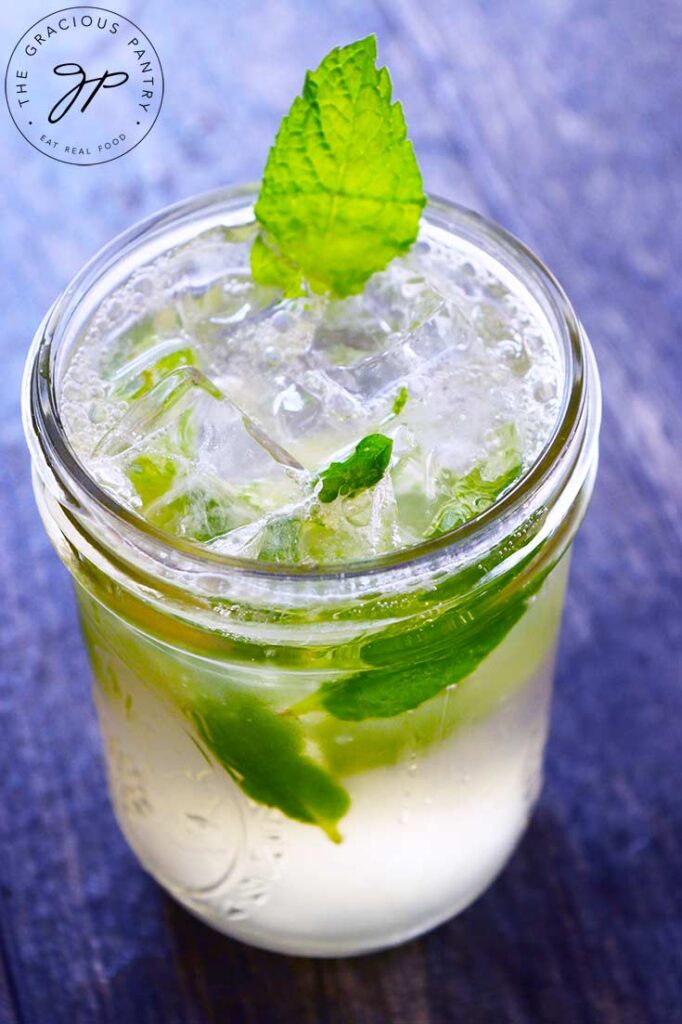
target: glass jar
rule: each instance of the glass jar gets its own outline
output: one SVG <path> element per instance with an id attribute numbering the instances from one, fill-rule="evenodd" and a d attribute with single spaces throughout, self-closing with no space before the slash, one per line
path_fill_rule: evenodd
<path id="1" fill-rule="evenodd" d="M 318 957 L 355 954 L 403 942 L 462 910 L 491 883 L 523 833 L 540 788 L 555 651 L 572 540 L 585 512 L 596 470 L 600 403 L 598 376 L 590 345 L 563 292 L 539 261 L 514 239 L 467 210 L 432 199 L 423 214 L 431 224 L 462 237 L 491 256 L 528 290 L 551 325 L 563 363 L 563 396 L 555 429 L 532 468 L 491 508 L 449 533 L 384 557 L 331 570 L 261 564 L 220 555 L 162 532 L 117 502 L 94 482 L 72 450 L 60 416 L 60 382 L 74 346 L 104 299 L 150 260 L 214 225 L 243 225 L 252 218 L 253 189 L 227 189 L 179 203 L 123 234 L 98 254 L 71 283 L 41 324 L 29 356 L 24 389 L 25 428 L 32 455 L 36 498 L 45 527 L 75 582 L 105 748 L 112 801 L 123 833 L 144 867 L 183 905 L 223 933 L 272 950 Z"/>

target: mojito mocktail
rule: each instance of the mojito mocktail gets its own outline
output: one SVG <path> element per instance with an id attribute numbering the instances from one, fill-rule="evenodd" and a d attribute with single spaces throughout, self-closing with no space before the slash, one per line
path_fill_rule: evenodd
<path id="1" fill-rule="evenodd" d="M 27 374 L 27 428 L 34 458 L 36 494 L 47 529 L 74 578 L 94 679 L 114 805 L 122 830 L 144 866 L 187 908 L 231 936 L 276 950 L 320 956 L 368 951 L 416 935 L 467 906 L 499 872 L 523 831 L 540 787 L 554 657 L 571 541 L 584 512 L 596 466 L 599 388 L 589 346 L 561 290 L 530 253 L 504 233 L 452 204 L 402 197 L 401 228 L 383 223 L 384 198 L 373 230 L 394 252 L 353 251 L 362 209 L 347 210 L 335 244 L 300 239 L 301 209 L 283 231 L 267 207 L 290 193 L 272 188 L 272 156 L 260 191 L 226 190 L 178 205 L 121 237 L 86 268 L 42 325 Z"/>

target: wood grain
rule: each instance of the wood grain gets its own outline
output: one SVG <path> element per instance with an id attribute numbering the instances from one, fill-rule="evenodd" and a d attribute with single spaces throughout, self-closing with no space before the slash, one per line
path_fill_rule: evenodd
<path id="1" fill-rule="evenodd" d="M 604 0 L 503 2 L 499 0 L 386 0 L 363 4 L 306 0 L 189 4 L 131 0 L 122 6 L 152 38 L 166 68 L 166 98 L 160 121 L 142 146 L 115 163 L 82 169 L 58 164 L 31 150 L 4 117 L 0 169 L 4 197 L 0 406 L 0 1023 L 11 1024 L 479 1024 L 673 1024 L 681 1020 L 682 930 L 680 759 L 681 738 L 679 461 L 682 159 L 682 10 L 678 3 Z M 196 191 L 257 176 L 286 101 L 327 48 L 376 30 L 381 58 L 390 66 L 430 188 L 490 214 L 536 249 L 562 280 L 593 340 L 605 388 L 602 464 L 593 506 L 577 543 L 562 645 L 546 787 L 529 832 L 502 878 L 470 911 L 421 940 L 379 956 L 331 963 L 289 959 L 248 949 L 213 933 L 174 905 L 141 871 L 119 835 L 108 806 L 87 674 L 68 578 L 48 544 L 33 505 L 18 403 L 21 368 L 32 333 L 48 305 L 85 259 L 114 234 L 157 207 Z M 1 13 L 6 53 L 46 5 L 33 0 Z"/>

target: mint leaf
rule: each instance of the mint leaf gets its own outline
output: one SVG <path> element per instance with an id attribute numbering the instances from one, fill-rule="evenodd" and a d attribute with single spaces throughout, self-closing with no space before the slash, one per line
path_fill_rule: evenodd
<path id="1" fill-rule="evenodd" d="M 262 235 L 258 235 L 253 244 L 250 255 L 252 276 L 257 283 L 266 287 L 280 287 L 288 298 L 296 298 L 305 294 L 302 282 L 302 274 L 300 268 L 288 261 L 267 242 Z"/>
<path id="2" fill-rule="evenodd" d="M 359 292 L 370 275 L 385 268 L 392 258 L 408 250 L 417 237 L 420 214 L 426 201 L 420 174 L 400 103 L 391 103 L 391 82 L 386 68 L 376 69 L 376 39 L 370 37 L 331 51 L 316 70 L 306 75 L 302 96 L 296 98 L 282 124 L 268 158 L 254 212 L 263 232 L 252 248 L 252 274 L 257 283 L 282 286 L 288 295 L 300 294 L 303 278 L 315 292 L 329 292 L 337 298 Z"/>
<path id="3" fill-rule="evenodd" d="M 127 475 L 145 508 L 161 498 L 170 490 L 174 483 L 177 475 L 177 467 L 174 459 L 163 456 L 138 455 L 127 468 Z"/>
<path id="4" fill-rule="evenodd" d="M 537 591 L 545 577 L 543 573 L 525 589 L 507 601 L 497 614 L 490 614 L 476 602 L 466 608 L 466 613 L 474 618 L 462 627 L 460 607 L 457 616 L 444 616 L 430 627 L 408 633 L 395 652 L 400 658 L 400 668 L 389 667 L 361 672 L 340 680 L 326 683 L 310 698 L 291 709 L 293 713 L 303 714 L 313 710 L 325 710 L 338 719 L 356 721 L 372 718 L 389 718 L 415 708 L 450 686 L 469 676 L 486 656 L 501 642 L 522 616 L 532 595 Z M 449 642 L 451 650 L 435 657 L 430 652 L 428 660 L 410 661 L 411 649 L 432 650 L 433 641 Z M 363 657 L 372 653 L 364 650 Z"/>
<path id="5" fill-rule="evenodd" d="M 353 721 L 392 717 L 417 707 L 449 686 L 466 678 L 505 637 L 520 618 L 550 572 L 553 564 L 535 572 L 525 585 L 515 584 L 515 578 L 538 556 L 535 550 L 506 573 L 478 589 L 470 600 L 458 600 L 436 619 L 429 619 L 412 628 L 390 627 L 366 643 L 359 653 L 369 669 L 324 684 L 314 693 L 289 709 L 289 713 L 300 715 L 323 709 L 338 719 Z M 528 531 L 522 529 L 495 547 L 482 562 L 464 570 L 448 581 L 446 594 L 462 597 L 508 556 L 528 542 Z"/>
<path id="6" fill-rule="evenodd" d="M 441 510 L 433 527 L 427 536 L 435 536 L 451 530 L 486 510 L 493 504 L 499 495 L 503 493 L 519 475 L 521 471 L 521 464 L 519 463 L 493 480 L 486 480 L 482 475 L 479 467 L 474 468 L 469 474 L 453 481 L 452 487 L 453 495 Z"/>
<path id="7" fill-rule="evenodd" d="M 392 409 L 393 416 L 398 416 L 405 406 L 409 396 L 408 389 L 403 385 L 399 390 L 397 395 L 393 402 Z"/>
<path id="8" fill-rule="evenodd" d="M 178 448 L 170 454 L 155 453 L 137 455 L 126 468 L 126 473 L 141 502 L 145 518 L 155 526 L 170 533 L 203 543 L 210 541 L 250 521 L 253 515 L 247 496 L 232 493 L 227 486 L 222 486 L 216 481 L 210 486 L 200 481 L 190 482 L 186 475 L 186 458 L 192 458 L 196 444 L 196 432 L 189 409 L 178 419 Z"/>
<path id="9" fill-rule="evenodd" d="M 190 348 L 183 348 L 171 352 L 140 372 L 132 381 L 125 382 L 123 386 L 117 389 L 117 393 L 129 400 L 133 400 L 141 397 L 146 394 L 172 371 L 185 366 L 195 366 L 197 361 L 194 351 Z"/>
<path id="10" fill-rule="evenodd" d="M 202 694 L 193 703 L 192 716 L 201 738 L 247 796 L 256 801 L 277 808 L 290 818 L 318 826 L 335 842 L 342 841 L 337 825 L 350 806 L 348 794 L 322 767 L 304 753 L 305 741 L 302 729 L 295 719 L 275 714 L 255 697 L 231 690 L 223 696 Z"/>
<path id="11" fill-rule="evenodd" d="M 106 586 L 108 593 L 119 600 L 112 609 L 102 609 L 84 588 L 77 589 L 83 627 L 97 681 L 110 699 L 126 700 L 124 687 L 118 679 L 138 678 L 154 689 L 162 701 L 170 701 L 197 734 L 200 741 L 249 798 L 279 809 L 291 819 L 318 826 L 335 842 L 342 840 L 337 825 L 350 806 L 349 796 L 323 765 L 308 754 L 303 727 L 293 718 L 277 714 L 258 698 L 240 690 L 229 677 L 228 667 L 218 683 L 215 674 L 197 667 L 189 674 L 183 660 L 179 659 L 172 644 L 185 643 L 194 633 L 184 628 L 180 620 L 151 616 L 147 607 L 142 617 L 143 630 L 130 629 L 128 596 L 123 590 L 111 590 L 111 582 L 92 566 L 92 582 Z M 151 624 L 170 625 L 169 643 L 157 643 L 145 634 Z M 212 657 L 225 653 L 226 637 L 221 637 L 209 651 Z"/>
<path id="12" fill-rule="evenodd" d="M 320 473 L 318 479 L 322 481 L 322 487 L 318 495 L 320 502 L 330 503 L 339 496 L 352 497 L 364 490 L 374 486 L 382 479 L 390 461 L 393 443 L 391 439 L 381 434 L 373 434 L 365 437 L 357 445 L 353 453 L 341 462 L 332 462 L 329 467 Z"/>
<path id="13" fill-rule="evenodd" d="M 301 539 L 303 524 L 299 517 L 282 515 L 272 518 L 266 525 L 258 557 L 260 561 L 293 563 L 299 561 Z"/>
<path id="14" fill-rule="evenodd" d="M 208 542 L 250 521 L 248 503 L 215 487 L 215 491 L 200 483 L 189 485 L 179 474 L 177 461 L 171 457 L 160 455 L 140 455 L 134 459 L 127 469 L 127 475 L 140 498 L 146 519 L 161 530 L 202 543 Z M 172 492 L 177 483 L 185 488 L 174 496 Z"/>
<path id="15" fill-rule="evenodd" d="M 458 478 L 446 470 L 443 484 L 451 495 L 441 508 L 427 536 L 436 536 L 453 529 L 487 510 L 522 472 L 522 462 L 518 437 L 514 424 L 500 428 L 498 432 L 501 450 L 484 465 L 475 466 L 467 475 Z"/>

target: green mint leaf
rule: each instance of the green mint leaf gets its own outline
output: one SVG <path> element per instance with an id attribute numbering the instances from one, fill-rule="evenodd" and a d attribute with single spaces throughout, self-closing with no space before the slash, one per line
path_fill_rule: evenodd
<path id="1" fill-rule="evenodd" d="M 163 456 L 138 455 L 127 468 L 127 474 L 141 501 L 144 509 L 163 497 L 173 487 L 177 474 L 177 467 L 174 459 Z"/>
<path id="2" fill-rule="evenodd" d="M 500 451 L 484 466 L 478 465 L 464 476 L 458 478 L 449 473 L 445 474 L 451 496 L 441 508 L 427 536 L 436 536 L 453 529 L 487 510 L 521 473 L 522 463 L 517 433 L 513 424 L 499 429 L 499 438 L 501 445 Z"/>
<path id="3" fill-rule="evenodd" d="M 370 37 L 331 51 L 316 70 L 306 75 L 302 96 L 296 98 L 282 124 L 268 158 L 255 211 L 262 233 L 252 250 L 252 274 L 258 283 L 283 287 L 287 294 L 300 294 L 302 278 L 315 292 L 328 292 L 340 298 L 360 291 L 371 274 L 384 269 L 393 258 L 409 249 L 417 237 L 420 214 L 426 201 L 421 178 L 400 103 L 391 103 L 391 82 L 386 68 L 376 69 L 376 39 Z"/>
<path id="4" fill-rule="evenodd" d="M 254 280 L 263 286 L 282 288 L 286 297 L 291 298 L 299 297 L 305 294 L 302 282 L 302 274 L 300 268 L 289 262 L 277 252 L 265 240 L 262 235 L 257 235 L 251 250 L 251 269 Z"/>
<path id="5" fill-rule="evenodd" d="M 398 626 L 384 630 L 362 647 L 361 657 L 371 668 L 324 684 L 320 689 L 289 709 L 290 714 L 300 715 L 323 710 L 339 719 L 352 721 L 392 717 L 417 707 L 451 685 L 465 679 L 504 638 L 521 617 L 554 565 L 536 571 L 524 585 L 514 581 L 538 554 L 534 551 L 501 576 L 477 589 L 470 600 L 458 600 L 440 616 L 408 629 Z M 493 569 L 527 542 L 528 530 L 521 529 L 493 549 L 481 563 L 466 569 L 448 581 L 448 595 L 465 595 Z"/>
<path id="6" fill-rule="evenodd" d="M 201 484 L 189 485 L 173 498 L 171 491 L 179 477 L 176 461 L 169 457 L 140 455 L 128 467 L 127 474 L 141 499 L 145 518 L 159 529 L 202 543 L 215 539 L 248 522 L 250 517 L 243 501 L 227 493 L 214 493 Z"/>
<path id="7" fill-rule="evenodd" d="M 191 442 L 191 424 L 188 416 L 180 421 L 182 451 L 173 456 L 156 453 L 139 455 L 128 465 L 126 472 L 141 502 L 145 518 L 159 529 L 202 543 L 208 542 L 248 522 L 251 517 L 247 500 L 222 489 L 216 484 L 213 490 L 199 482 L 190 485 L 183 477 L 183 454 L 188 455 L 187 447 Z M 173 491 L 177 486 L 179 491 L 174 496 Z"/>
<path id="8" fill-rule="evenodd" d="M 190 348 L 182 348 L 169 353 L 148 367 L 143 369 L 130 380 L 126 380 L 117 388 L 115 393 L 128 400 L 135 400 L 146 394 L 169 374 L 174 370 L 186 366 L 195 366 L 197 361 L 194 351 Z"/>
<path id="9" fill-rule="evenodd" d="M 322 487 L 318 495 L 320 502 L 327 503 L 334 501 L 338 496 L 351 497 L 366 489 L 374 486 L 381 481 L 390 462 L 393 443 L 391 439 L 381 434 L 371 434 L 362 439 L 357 445 L 353 453 L 341 462 L 332 462 L 329 467 L 320 473 L 318 479 L 322 481 Z"/>
<path id="10" fill-rule="evenodd" d="M 303 522 L 298 516 L 282 516 L 272 517 L 265 528 L 263 537 L 258 556 L 260 561 L 294 563 L 299 560 Z"/>
<path id="11" fill-rule="evenodd" d="M 305 754 L 304 731 L 294 718 L 274 714 L 260 700 L 247 694 L 231 691 L 223 696 L 203 694 L 194 701 L 192 715 L 200 737 L 248 797 L 256 801 L 277 808 L 290 818 L 318 826 L 335 842 L 342 841 L 337 824 L 351 806 L 348 794 L 327 771 Z"/>
<path id="12" fill-rule="evenodd" d="M 451 530 L 487 510 L 521 473 L 521 463 L 492 480 L 486 480 L 481 474 L 480 468 L 476 467 L 469 474 L 453 482 L 453 496 L 440 511 L 436 522 L 427 536 L 435 536 Z"/>
<path id="13" fill-rule="evenodd" d="M 490 615 L 475 602 L 467 608 L 467 613 L 475 618 L 462 627 L 460 607 L 457 616 L 444 616 L 434 624 L 435 630 L 424 627 L 425 636 L 418 631 L 406 635 L 404 647 L 397 652 L 401 655 L 401 667 L 387 667 L 361 672 L 346 678 L 324 684 L 311 698 L 291 710 L 299 715 L 313 710 L 324 710 L 338 719 L 356 721 L 373 718 L 390 718 L 417 707 L 449 686 L 459 682 L 471 674 L 485 657 L 502 641 L 524 613 L 530 599 L 544 580 L 545 573 L 507 601 L 497 614 Z M 428 647 L 434 640 L 450 642 L 451 650 L 435 658 L 432 654 L 428 660 L 410 662 L 411 649 Z"/>
<path id="14" fill-rule="evenodd" d="M 393 402 L 392 409 L 393 416 L 398 416 L 406 405 L 409 395 L 408 389 L 404 386 L 402 386 Z"/>
<path id="15" fill-rule="evenodd" d="M 192 628 L 186 631 L 179 619 L 150 616 L 149 608 L 140 603 L 143 630 L 130 629 L 126 621 L 130 610 L 125 591 L 111 591 L 111 582 L 94 569 L 93 582 L 106 587 L 109 594 L 123 601 L 100 615 L 99 605 L 84 589 L 78 588 L 81 618 L 97 681 L 110 700 L 126 700 L 124 680 L 133 675 L 152 687 L 163 701 L 170 701 L 196 733 L 199 741 L 251 799 L 278 809 L 292 819 L 320 827 L 334 842 L 342 841 L 337 825 L 350 806 L 350 797 L 328 771 L 322 758 L 318 761 L 309 754 L 303 729 L 295 718 L 278 714 L 257 697 L 239 689 L 226 672 L 218 683 L 214 674 L 198 668 L 190 675 L 182 659 L 178 661 L 173 645 L 184 644 L 193 634 Z M 144 634 L 151 624 L 160 624 L 172 622 L 168 643 L 157 644 Z M 221 637 L 211 652 L 214 658 L 222 650 L 225 657 L 225 637 Z"/>

